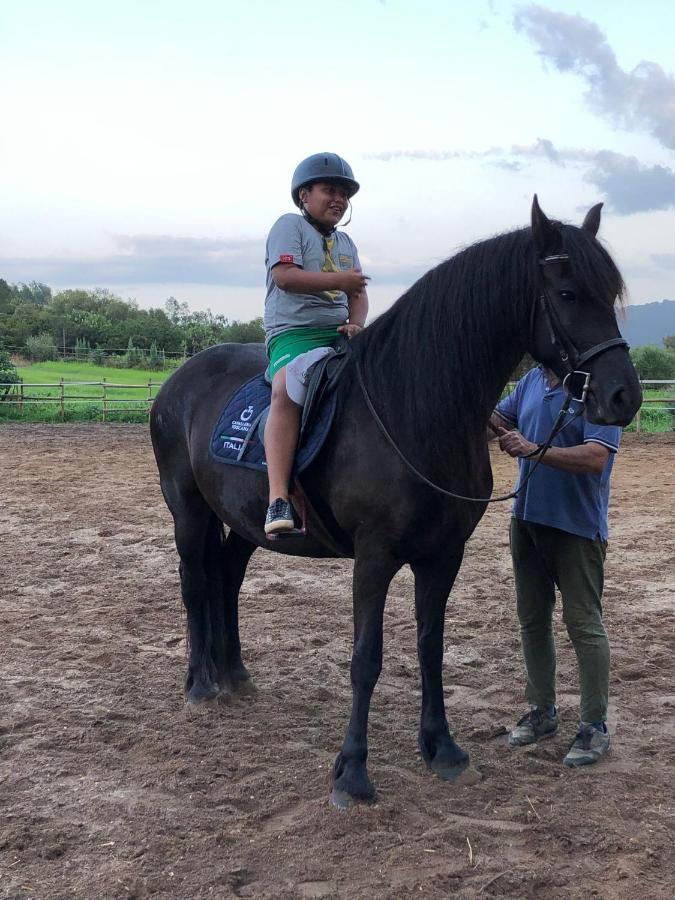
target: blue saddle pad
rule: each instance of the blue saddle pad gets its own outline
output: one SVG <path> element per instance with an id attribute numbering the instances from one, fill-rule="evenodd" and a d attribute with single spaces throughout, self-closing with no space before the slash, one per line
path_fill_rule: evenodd
<path id="1" fill-rule="evenodd" d="M 260 373 L 243 385 L 229 400 L 218 420 L 210 442 L 211 453 L 218 461 L 261 471 L 266 471 L 264 446 L 260 438 L 258 423 L 261 415 L 271 402 L 271 387 L 265 380 L 264 373 Z M 332 422 L 336 405 L 336 392 L 331 392 L 321 405 L 306 432 L 301 435 L 300 445 L 296 455 L 294 471 L 299 474 L 310 464 L 322 446 Z"/>

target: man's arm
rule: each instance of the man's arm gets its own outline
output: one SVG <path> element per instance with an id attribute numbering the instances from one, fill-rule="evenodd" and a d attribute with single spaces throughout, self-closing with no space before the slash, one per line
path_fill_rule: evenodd
<path id="1" fill-rule="evenodd" d="M 328 291 L 342 291 L 349 296 L 365 289 L 368 279 L 360 270 L 354 269 L 342 270 L 338 272 L 312 272 L 290 263 L 281 263 L 274 266 L 271 273 L 273 281 L 282 290 L 294 293 L 310 293 Z"/>
<path id="2" fill-rule="evenodd" d="M 570 447 L 550 447 L 542 459 L 542 464 L 574 474 L 600 474 L 603 470 L 609 457 L 609 449 L 601 444 L 594 442 L 590 442 Z M 507 431 L 504 427 L 500 432 L 499 441 L 500 448 L 514 458 L 523 457 L 536 450 L 538 445 L 527 440 L 516 430 Z"/>

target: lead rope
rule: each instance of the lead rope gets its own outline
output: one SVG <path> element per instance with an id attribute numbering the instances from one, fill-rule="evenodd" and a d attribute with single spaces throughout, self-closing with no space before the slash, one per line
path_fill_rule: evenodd
<path id="1" fill-rule="evenodd" d="M 418 471 L 414 466 L 404 455 L 388 432 L 384 424 L 375 410 L 364 383 L 358 358 L 355 363 L 358 382 L 369 410 L 384 437 L 405 465 L 419 479 L 432 489 L 446 496 L 456 499 L 461 499 L 469 502 L 486 503 L 507 501 L 516 497 L 526 484 L 542 461 L 552 442 L 558 434 L 580 415 L 583 410 L 583 401 L 570 420 L 564 426 L 562 423 L 569 410 L 572 396 L 569 391 L 547 440 L 534 451 L 523 459 L 539 456 L 526 476 L 514 491 L 508 494 L 491 498 L 480 498 L 470 497 L 451 492 L 435 484 Z"/>

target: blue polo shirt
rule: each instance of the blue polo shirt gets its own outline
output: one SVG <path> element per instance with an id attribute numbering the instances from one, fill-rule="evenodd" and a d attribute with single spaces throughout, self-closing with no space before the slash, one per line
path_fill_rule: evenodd
<path id="1" fill-rule="evenodd" d="M 549 526 L 590 539 L 601 538 L 607 541 L 608 531 L 607 519 L 610 488 L 610 479 L 615 453 L 620 445 L 621 427 L 590 424 L 583 416 L 579 416 L 554 439 L 552 447 L 569 447 L 591 442 L 600 443 L 611 451 L 602 473 L 583 475 L 570 473 L 541 464 L 515 499 L 512 512 L 519 519 Z M 542 368 L 534 368 L 518 382 L 512 393 L 498 404 L 497 411 L 507 422 L 516 427 L 527 440 L 537 443 L 545 443 L 563 404 L 566 393 L 561 385 L 551 389 Z M 519 482 L 527 476 L 535 461 L 519 459 Z M 580 405 L 572 399 L 567 421 Z"/>

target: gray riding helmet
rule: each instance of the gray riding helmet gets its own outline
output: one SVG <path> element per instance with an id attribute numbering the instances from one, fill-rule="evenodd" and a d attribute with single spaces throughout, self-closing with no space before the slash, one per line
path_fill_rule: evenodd
<path id="1" fill-rule="evenodd" d="M 295 205 L 300 207 L 299 192 L 302 187 L 317 181 L 333 182 L 343 184 L 350 192 L 349 197 L 353 196 L 359 189 L 360 185 L 355 179 L 351 168 L 347 162 L 335 153 L 324 152 L 311 155 L 302 161 L 297 167 L 293 175 L 291 188 L 292 198 Z"/>

